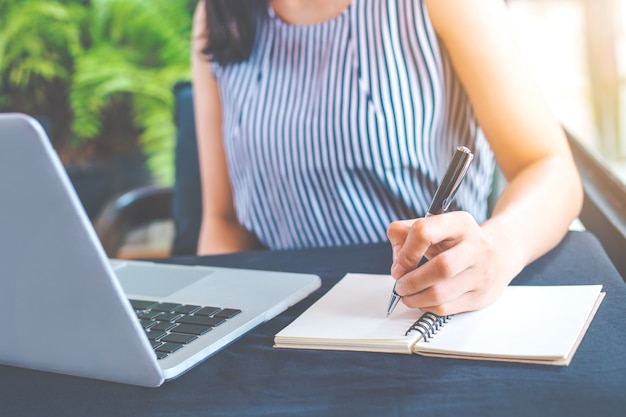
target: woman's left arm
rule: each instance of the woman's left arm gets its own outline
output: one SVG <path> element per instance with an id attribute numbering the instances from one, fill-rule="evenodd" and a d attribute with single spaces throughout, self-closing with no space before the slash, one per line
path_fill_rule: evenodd
<path id="1" fill-rule="evenodd" d="M 493 302 L 522 268 L 558 244 L 581 209 L 583 196 L 581 183 L 563 130 L 542 96 L 513 38 L 506 6 L 502 0 L 425 0 L 436 33 L 447 49 L 455 69 L 471 101 L 475 115 L 493 150 L 495 158 L 508 183 L 496 204 L 491 218 L 479 226 L 467 213 L 456 212 L 410 221 L 393 222 L 387 232 L 395 253 L 392 274 L 398 280 L 396 289 L 407 305 L 442 314 L 448 314 L 481 308 Z M 414 268 L 424 255 L 430 261 L 418 269 Z"/>

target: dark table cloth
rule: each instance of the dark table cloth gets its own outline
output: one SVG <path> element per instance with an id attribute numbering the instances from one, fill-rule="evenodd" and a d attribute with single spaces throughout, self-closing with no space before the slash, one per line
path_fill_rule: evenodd
<path id="1" fill-rule="evenodd" d="M 391 254 L 388 244 L 358 247 L 276 252 L 261 251 L 219 256 L 173 258 L 172 262 L 315 273 L 323 279 L 322 289 L 269 322 L 259 327 L 177 379 L 155 389 L 137 387 L 15 368 L 0 365 L 0 416 L 354 416 L 626 416 L 626 286 L 594 236 L 586 232 L 571 232 L 558 247 L 525 269 L 514 281 L 515 285 L 603 284 L 606 296 L 569 367 L 422 357 L 418 355 L 272 349 L 273 336 L 294 319 L 348 272 L 389 273 Z"/>

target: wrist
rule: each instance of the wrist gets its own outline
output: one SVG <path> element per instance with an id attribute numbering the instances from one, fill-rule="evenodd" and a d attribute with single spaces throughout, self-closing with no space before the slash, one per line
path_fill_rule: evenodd
<path id="1" fill-rule="evenodd" d="M 531 260 L 526 249 L 527 246 L 521 237 L 516 232 L 516 228 L 511 226 L 504 218 L 498 217 L 492 217 L 485 222 L 480 226 L 486 238 L 494 250 L 494 254 L 497 273 L 501 279 L 506 280 L 508 285 L 513 278 L 519 274 L 522 270 Z"/>

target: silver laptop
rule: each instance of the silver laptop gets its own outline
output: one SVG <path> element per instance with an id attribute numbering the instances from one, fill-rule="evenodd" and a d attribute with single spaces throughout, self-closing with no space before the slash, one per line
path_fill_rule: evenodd
<path id="1" fill-rule="evenodd" d="M 108 260 L 58 157 L 41 127 L 33 118 L 20 114 L 0 114 L 0 316 L 4 326 L 0 341 L 0 363 L 15 366 L 137 385 L 154 387 L 180 375 L 258 325 L 270 319 L 304 298 L 320 286 L 320 278 L 313 275 L 212 267 L 171 265 L 136 261 Z"/>

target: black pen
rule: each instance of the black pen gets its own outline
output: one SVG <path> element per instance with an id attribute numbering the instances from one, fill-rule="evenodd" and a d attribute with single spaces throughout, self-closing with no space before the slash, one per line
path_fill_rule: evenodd
<path id="1" fill-rule="evenodd" d="M 447 211 L 464 177 L 473 158 L 473 154 L 466 146 L 458 146 L 449 167 L 442 181 L 435 194 L 431 204 L 425 216 L 426 217 L 443 213 Z M 394 284 L 387 311 L 387 317 L 393 312 L 401 298 L 396 292 Z"/>

